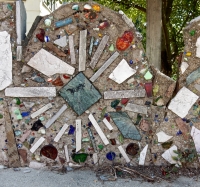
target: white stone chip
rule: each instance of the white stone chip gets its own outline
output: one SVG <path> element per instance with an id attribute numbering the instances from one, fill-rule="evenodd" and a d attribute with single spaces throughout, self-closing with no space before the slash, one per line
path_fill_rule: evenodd
<path id="1" fill-rule="evenodd" d="M 195 145 L 196 151 L 199 156 L 198 155 L 199 158 L 199 162 L 200 160 L 200 130 L 199 130 L 193 126 L 192 125 L 191 134 L 191 135 L 193 139 Z"/>
<path id="2" fill-rule="evenodd" d="M 27 64 L 34 68 L 35 69 L 39 71 L 45 75 L 49 77 L 53 75 L 58 73 L 59 74 L 66 74 L 73 75 L 75 71 L 75 68 L 71 66 L 65 62 L 61 60 L 47 51 L 43 49 L 40 50 L 40 51 L 33 56 Z"/>
<path id="3" fill-rule="evenodd" d="M 174 154 L 174 150 L 177 151 L 177 146 L 173 145 L 172 147 L 165 151 L 162 155 L 163 158 L 171 164 L 180 164 L 180 162 L 178 162 L 171 157 L 177 157 L 178 156 L 175 152 Z"/>
<path id="4" fill-rule="evenodd" d="M 106 118 L 104 118 L 103 121 L 106 126 L 110 131 L 114 129 L 113 128 L 112 126 Z"/>
<path id="5" fill-rule="evenodd" d="M 45 140 L 45 138 L 41 137 L 40 138 L 40 139 L 34 144 L 30 150 L 31 153 L 34 153 Z"/>
<path id="6" fill-rule="evenodd" d="M 22 46 L 17 46 L 17 61 L 21 61 L 22 59 Z"/>
<path id="7" fill-rule="evenodd" d="M 98 162 L 98 157 L 97 153 L 93 153 L 93 160 L 94 164 L 97 164 Z"/>
<path id="8" fill-rule="evenodd" d="M 31 161 L 29 164 L 29 168 L 37 169 L 41 169 L 45 167 L 46 165 L 43 163 L 38 162 L 34 161 Z"/>
<path id="9" fill-rule="evenodd" d="M 80 30 L 80 34 L 79 47 L 79 72 L 81 71 L 85 71 L 86 65 L 86 49 L 87 45 L 86 47 L 87 41 L 87 30 L 82 30 L 81 32 Z"/>
<path id="10" fill-rule="evenodd" d="M 197 49 L 196 50 L 196 57 L 200 58 L 200 36 L 197 40 L 196 45 Z"/>
<path id="11" fill-rule="evenodd" d="M 10 97 L 56 97 L 56 88 L 54 87 L 14 87 L 10 88 L 6 88 L 5 91 L 5 96 Z"/>
<path id="12" fill-rule="evenodd" d="M 65 153 L 66 161 L 69 162 L 69 156 L 68 149 L 68 145 L 65 145 L 64 147 Z"/>
<path id="13" fill-rule="evenodd" d="M 136 70 L 135 70 L 130 67 L 125 59 L 123 59 L 114 70 L 110 75 L 109 78 L 118 83 L 119 84 L 123 83 L 124 81 L 136 73 Z"/>
<path id="14" fill-rule="evenodd" d="M 93 125 L 95 129 L 99 135 L 105 145 L 108 145 L 109 143 L 109 142 L 105 135 L 99 126 L 94 117 L 91 113 L 88 118 L 89 118 L 89 119 Z"/>
<path id="15" fill-rule="evenodd" d="M 67 108 L 67 106 L 65 103 L 60 110 L 50 119 L 48 120 L 45 126 L 47 128 L 49 128 L 60 116 Z"/>
<path id="16" fill-rule="evenodd" d="M 160 131 L 160 132 L 156 134 L 158 138 L 158 142 L 162 143 L 166 142 L 172 138 L 174 136 L 170 136 L 166 134 L 162 131 Z"/>
<path id="17" fill-rule="evenodd" d="M 130 160 L 123 148 L 124 147 L 120 146 L 118 148 L 120 152 L 128 164 L 129 162 L 130 164 Z"/>
<path id="18" fill-rule="evenodd" d="M 197 100 L 200 97 L 198 96 L 185 87 L 183 87 L 171 101 L 168 107 L 168 109 L 169 109 L 179 116 L 179 117 L 184 118 L 188 113 L 188 112 L 193 105 Z"/>
<path id="19" fill-rule="evenodd" d="M 67 37 L 65 36 L 62 37 L 54 41 L 54 45 L 55 44 L 61 47 L 65 47 L 67 45 L 68 41 Z"/>
<path id="20" fill-rule="evenodd" d="M 64 124 L 64 125 L 54 139 L 55 142 L 58 142 L 62 136 L 65 132 L 66 130 L 69 126 L 68 124 Z"/>
<path id="21" fill-rule="evenodd" d="M 33 119 L 43 113 L 47 110 L 51 108 L 52 108 L 52 104 L 50 103 L 48 103 L 48 104 L 44 106 L 35 112 L 31 114 L 31 118 Z"/>
<path id="22" fill-rule="evenodd" d="M 181 65 L 180 70 L 181 68 L 181 73 L 183 74 L 189 66 L 188 63 L 184 62 L 182 62 Z"/>
<path id="23" fill-rule="evenodd" d="M 145 106 L 135 104 L 129 103 L 128 103 L 125 108 L 125 110 L 130 111 L 137 113 L 146 114 L 147 116 L 147 107 Z"/>
<path id="24" fill-rule="evenodd" d="M 80 151 L 81 149 L 82 134 L 81 129 L 81 119 L 77 119 L 76 122 L 76 152 Z"/>
<path id="25" fill-rule="evenodd" d="M 146 145 L 142 151 L 141 150 L 139 161 L 139 165 L 144 165 L 145 163 L 146 154 L 147 154 L 148 145 Z"/>
<path id="26" fill-rule="evenodd" d="M 9 86 L 12 82 L 12 55 L 10 39 L 10 34 L 9 34 L 5 31 L 1 32 L 0 33 L 0 61 L 1 65 L 0 72 L 0 90 L 2 90 Z"/>

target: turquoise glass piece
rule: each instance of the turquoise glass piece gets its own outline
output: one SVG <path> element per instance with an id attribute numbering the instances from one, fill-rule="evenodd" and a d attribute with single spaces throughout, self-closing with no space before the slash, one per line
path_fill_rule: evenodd
<path id="1" fill-rule="evenodd" d="M 200 67 L 194 71 L 190 74 L 188 76 L 186 79 L 187 86 L 188 85 L 189 85 L 199 78 L 200 78 Z"/>
<path id="2" fill-rule="evenodd" d="M 83 113 L 95 103 L 102 97 L 100 93 L 91 83 L 85 76 L 82 72 L 78 74 L 69 82 L 61 89 L 59 93 L 67 102 L 74 111 L 79 115 L 83 114 Z"/>
<path id="3" fill-rule="evenodd" d="M 72 18 L 66 18 L 66 19 L 59 21 L 55 22 L 55 27 L 57 28 L 71 24 L 73 22 Z"/>
<path id="4" fill-rule="evenodd" d="M 111 117 L 115 124 L 118 128 L 124 137 L 125 138 L 127 138 L 135 140 L 141 140 L 141 136 L 139 132 L 128 115 L 126 112 L 111 112 L 109 113 Z"/>

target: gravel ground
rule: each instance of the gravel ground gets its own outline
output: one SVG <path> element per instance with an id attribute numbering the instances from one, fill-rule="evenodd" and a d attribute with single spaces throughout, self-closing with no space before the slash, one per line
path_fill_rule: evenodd
<path id="1" fill-rule="evenodd" d="M 8 169 L 0 170 L 0 187 L 20 187 L 24 186 L 33 187 L 37 186 L 40 187 L 58 187 L 56 186 L 63 187 L 89 187 L 102 187 L 100 186 L 117 187 L 123 186 L 126 187 L 134 187 L 138 186 L 143 187 L 179 187 L 179 186 L 183 187 L 187 187 L 191 186 L 194 187 L 198 187 L 200 186 L 200 182 L 196 181 L 192 178 L 188 178 L 182 177 L 179 178 L 173 183 L 164 182 L 160 183 L 150 183 L 137 181 L 133 181 L 129 179 L 119 179 L 115 182 L 107 182 L 103 183 L 97 179 L 93 171 L 82 171 L 68 172 L 68 173 L 64 175 L 56 174 L 53 172 L 48 171 L 36 170 L 31 169 L 31 172 L 27 173 L 24 173 L 25 169 L 24 168 L 19 171 L 13 171 L 13 169 Z"/>

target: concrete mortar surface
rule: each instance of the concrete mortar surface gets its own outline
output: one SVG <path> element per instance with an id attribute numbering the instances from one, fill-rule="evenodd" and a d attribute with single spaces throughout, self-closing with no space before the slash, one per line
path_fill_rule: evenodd
<path id="1" fill-rule="evenodd" d="M 109 182 L 105 182 L 103 183 L 97 179 L 94 172 L 89 170 L 69 172 L 67 174 L 61 175 L 50 171 L 38 170 L 30 169 L 30 173 L 23 173 L 27 169 L 23 168 L 17 172 L 12 169 L 0 169 L 0 187 L 21 187 L 25 185 L 29 187 L 58 187 L 56 186 L 68 187 L 118 187 L 122 186 L 127 187 L 138 187 L 136 186 L 145 187 L 191 187 L 200 187 L 200 182 L 195 180 L 192 178 L 183 177 L 177 178 L 177 180 L 171 183 L 164 181 L 160 183 L 150 183 L 138 180 L 143 180 L 141 179 L 117 179 L 117 181 Z"/>

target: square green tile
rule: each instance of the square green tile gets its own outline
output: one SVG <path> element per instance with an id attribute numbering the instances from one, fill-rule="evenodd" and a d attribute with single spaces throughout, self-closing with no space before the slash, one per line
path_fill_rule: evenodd
<path id="1" fill-rule="evenodd" d="M 81 115 L 102 97 L 100 93 L 85 76 L 81 71 L 79 74 L 78 74 L 69 82 L 59 91 L 59 93 L 61 96 L 78 115 Z"/>

